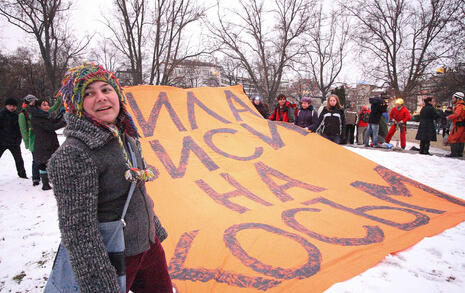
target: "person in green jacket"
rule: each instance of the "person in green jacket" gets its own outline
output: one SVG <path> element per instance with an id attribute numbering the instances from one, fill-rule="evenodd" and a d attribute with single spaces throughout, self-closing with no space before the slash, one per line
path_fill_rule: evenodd
<path id="1" fill-rule="evenodd" d="M 29 111 L 30 107 L 33 107 L 38 99 L 33 95 L 29 94 L 24 97 L 24 101 L 21 112 L 18 117 L 19 125 L 21 133 L 26 149 L 30 150 L 33 155 L 34 152 L 35 134 L 32 127 Z M 32 174 L 33 186 L 36 186 L 40 184 L 39 166 L 33 159 L 32 164 Z"/>

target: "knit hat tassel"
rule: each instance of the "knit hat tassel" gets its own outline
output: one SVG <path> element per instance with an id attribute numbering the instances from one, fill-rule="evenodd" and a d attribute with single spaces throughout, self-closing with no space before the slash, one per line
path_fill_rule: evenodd
<path id="1" fill-rule="evenodd" d="M 125 172 L 125 179 L 131 182 L 144 181 L 146 182 L 155 179 L 155 175 L 154 174 L 151 170 L 145 169 L 142 170 L 137 168 L 131 168 L 126 171 Z"/>

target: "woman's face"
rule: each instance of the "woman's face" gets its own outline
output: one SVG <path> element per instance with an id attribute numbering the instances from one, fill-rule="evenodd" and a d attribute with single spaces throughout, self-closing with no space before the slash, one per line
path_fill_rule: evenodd
<path id="1" fill-rule="evenodd" d="M 336 98 L 334 97 L 330 97 L 328 102 L 331 107 L 336 106 L 337 102 Z"/>
<path id="2" fill-rule="evenodd" d="M 49 108 L 49 103 L 47 101 L 43 101 L 40 106 L 40 109 L 43 111 L 48 112 L 50 107 Z"/>
<path id="3" fill-rule="evenodd" d="M 84 98 L 83 105 L 84 111 L 93 117 L 101 121 L 108 123 L 114 123 L 119 113 L 120 109 L 120 105 L 117 93 L 111 85 L 103 81 L 96 81 L 87 86 L 84 93 Z"/>
<path id="4" fill-rule="evenodd" d="M 287 99 L 282 98 L 278 100 L 278 103 L 281 107 L 285 104 L 286 100 Z"/>
<path id="5" fill-rule="evenodd" d="M 307 102 L 302 102 L 301 104 L 303 109 L 307 109 L 309 107 L 309 103 Z"/>

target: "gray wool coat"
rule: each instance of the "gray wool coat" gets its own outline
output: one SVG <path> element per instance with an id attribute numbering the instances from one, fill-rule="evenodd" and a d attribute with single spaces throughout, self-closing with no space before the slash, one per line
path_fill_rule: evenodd
<path id="1" fill-rule="evenodd" d="M 121 148 L 117 139 L 108 131 L 84 119 L 79 118 L 72 114 L 66 113 L 65 118 L 67 125 L 64 131 L 66 140 L 54 154 L 50 160 L 47 168 L 57 202 L 59 222 L 62 240 L 69 253 L 72 266 L 80 288 L 81 292 L 119 292 L 116 272 L 109 259 L 99 231 L 98 223 L 118 220 L 121 216 L 123 208 L 131 183 L 124 178 L 124 173 L 127 169 Z M 155 233 L 161 242 L 168 236 L 153 211 L 153 202 L 147 193 L 144 182 L 138 182 L 132 198 L 125 219 L 127 224 L 124 231 L 126 251 L 126 256 L 136 255 L 149 249 L 151 243 L 155 242 Z M 137 156 L 138 166 L 142 166 L 142 159 L 135 140 L 125 135 L 126 143 L 130 143 Z"/>

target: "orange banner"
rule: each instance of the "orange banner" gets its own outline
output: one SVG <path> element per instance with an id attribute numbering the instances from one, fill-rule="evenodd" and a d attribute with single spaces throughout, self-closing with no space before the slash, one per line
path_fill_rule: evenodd
<path id="1" fill-rule="evenodd" d="M 400 175 L 323 138 L 291 124 L 268 121 L 262 118 L 245 95 L 241 87 L 181 89 L 162 86 L 138 86 L 126 88 L 128 107 L 143 136 L 141 142 L 146 161 L 156 171 L 158 178 L 146 186 L 155 203 L 155 211 L 170 235 L 163 244 L 171 276 L 178 292 L 322 292 L 333 284 L 357 275 L 381 261 L 387 254 L 405 249 L 426 237 L 436 234 L 465 220 L 465 202 Z"/>

